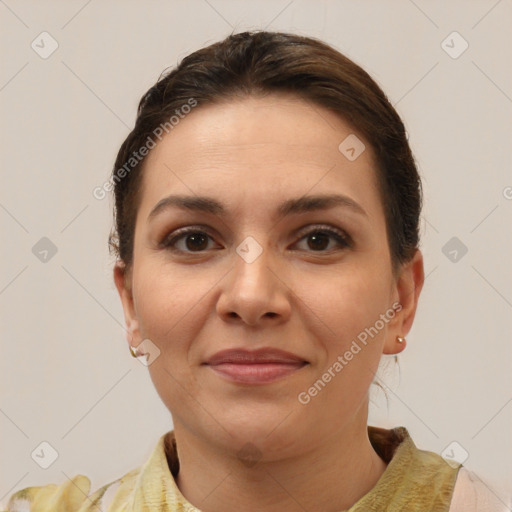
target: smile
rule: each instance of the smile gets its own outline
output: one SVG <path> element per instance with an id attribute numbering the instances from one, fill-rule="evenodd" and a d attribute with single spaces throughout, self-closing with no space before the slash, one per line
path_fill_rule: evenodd
<path id="1" fill-rule="evenodd" d="M 207 365 L 211 370 L 230 381 L 245 384 L 265 384 L 277 381 L 294 374 L 309 363 L 303 362 L 286 363 L 280 362 L 248 363 L 229 363 L 227 362 L 214 365 Z"/>

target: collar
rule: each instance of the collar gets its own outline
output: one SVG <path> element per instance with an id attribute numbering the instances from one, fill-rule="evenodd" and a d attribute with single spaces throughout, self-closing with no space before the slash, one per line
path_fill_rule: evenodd
<path id="1" fill-rule="evenodd" d="M 443 512 L 448 511 L 458 471 L 462 465 L 454 465 L 435 453 L 418 449 L 415 445 L 405 427 L 397 427 L 390 429 L 368 426 L 368 433 L 371 444 L 380 457 L 387 463 L 386 469 L 373 488 L 345 512 L 391 512 L 401 510 L 412 512 Z M 127 474 L 127 481 L 121 482 L 113 502 L 125 505 L 122 510 L 157 510 L 161 512 L 172 512 L 185 510 L 189 512 L 201 512 L 182 495 L 176 483 L 175 479 L 179 471 L 179 462 L 174 431 L 169 431 L 160 438 L 149 459 L 138 471 Z M 123 483 L 130 484 L 131 492 L 122 492 Z"/>

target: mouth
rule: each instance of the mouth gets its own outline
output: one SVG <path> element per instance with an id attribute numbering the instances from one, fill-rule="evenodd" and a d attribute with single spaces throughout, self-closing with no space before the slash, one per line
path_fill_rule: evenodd
<path id="1" fill-rule="evenodd" d="M 218 375 L 232 382 L 244 384 L 265 384 L 281 380 L 294 374 L 309 364 L 309 362 L 294 354 L 280 350 L 269 348 L 264 348 L 254 351 L 250 351 L 243 349 L 237 349 L 225 350 L 217 353 L 203 364 L 207 366 Z"/>

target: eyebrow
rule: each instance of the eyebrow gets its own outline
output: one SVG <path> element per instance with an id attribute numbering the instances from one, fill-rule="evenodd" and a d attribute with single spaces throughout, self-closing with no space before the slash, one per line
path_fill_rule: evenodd
<path id="1" fill-rule="evenodd" d="M 303 196 L 299 198 L 288 199 L 279 205 L 275 214 L 277 218 L 281 218 L 295 214 L 307 213 L 313 211 L 330 209 L 336 207 L 344 207 L 350 209 L 356 213 L 368 217 L 366 211 L 356 202 L 348 196 L 336 194 L 330 194 L 326 195 L 317 195 Z M 223 217 L 227 215 L 227 210 L 225 206 L 214 198 L 205 196 L 171 195 L 160 200 L 152 210 L 148 216 L 148 222 L 160 213 L 171 208 L 176 207 L 185 210 L 194 211 L 198 211 Z"/>

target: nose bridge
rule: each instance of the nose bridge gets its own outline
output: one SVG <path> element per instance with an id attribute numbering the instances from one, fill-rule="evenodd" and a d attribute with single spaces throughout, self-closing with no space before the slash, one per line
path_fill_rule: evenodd
<path id="1" fill-rule="evenodd" d="M 234 256 L 233 267 L 225 283 L 218 304 L 218 312 L 226 318 L 238 317 L 251 325 L 256 323 L 262 318 L 266 317 L 285 316 L 289 310 L 289 305 L 284 291 L 279 287 L 283 286 L 279 279 L 275 276 L 275 271 L 271 270 L 275 262 L 267 235 L 257 235 L 259 240 L 252 236 L 248 236 L 236 247 Z"/>
<path id="2" fill-rule="evenodd" d="M 237 246 L 235 251 L 236 255 L 234 259 L 233 278 L 232 286 L 236 288 L 241 297 L 245 295 L 252 300 L 261 300 L 270 293 L 273 288 L 272 282 L 272 274 L 268 267 L 270 266 L 272 258 L 270 245 L 264 235 L 257 236 L 262 243 L 252 236 L 248 236 Z"/>

